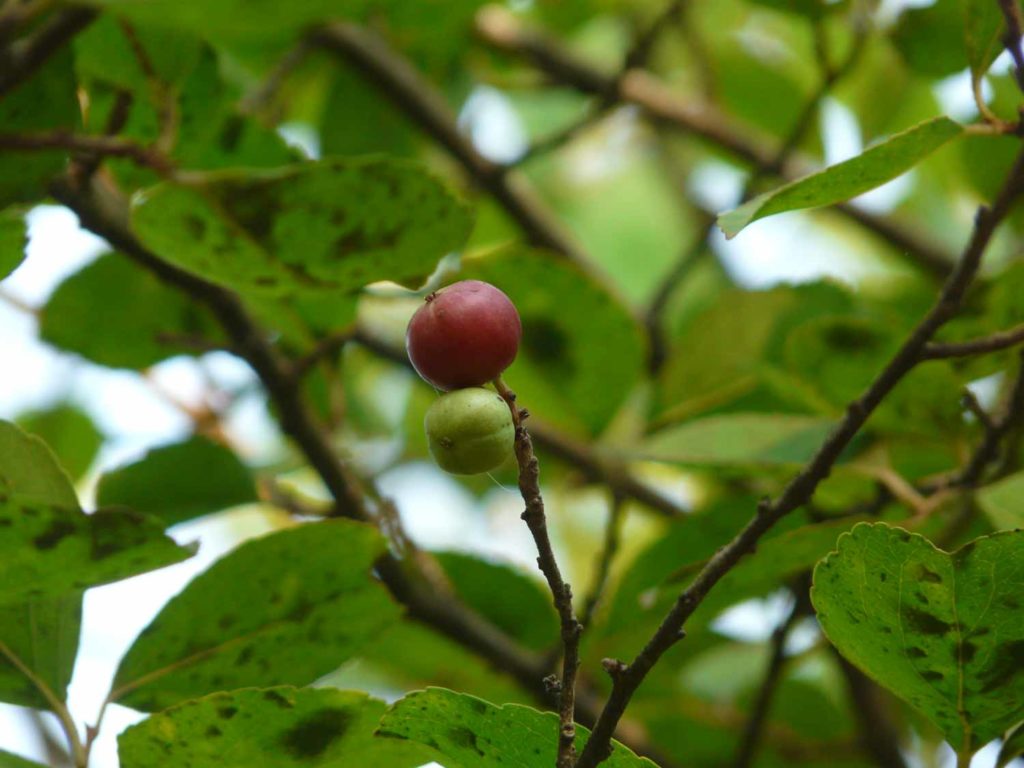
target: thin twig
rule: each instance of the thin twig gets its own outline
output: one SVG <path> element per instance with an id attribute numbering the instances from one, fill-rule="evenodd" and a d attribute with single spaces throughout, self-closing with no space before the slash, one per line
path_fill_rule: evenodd
<path id="1" fill-rule="evenodd" d="M 517 405 L 515 395 L 499 377 L 493 382 L 496 389 L 508 405 L 515 427 L 515 452 L 519 469 L 518 485 L 526 507 L 521 516 L 528 526 L 538 550 L 538 565 L 548 584 L 560 621 L 563 650 L 562 676 L 557 686 L 559 698 L 559 716 L 560 720 L 556 768 L 573 768 L 576 762 L 575 737 L 575 698 L 576 676 L 579 665 L 579 640 L 583 627 L 577 619 L 573 608 L 571 587 L 562 577 L 548 533 L 544 504 L 539 485 L 539 464 L 533 450 L 531 438 L 524 422 L 529 414 Z"/>
<path id="2" fill-rule="evenodd" d="M 754 166 L 771 165 L 775 155 L 768 142 L 739 129 L 712 105 L 697 103 L 674 92 L 649 73 L 633 70 L 618 83 L 617 100 L 637 105 L 652 119 L 705 139 Z M 557 41 L 524 26 L 516 17 L 498 5 L 488 5 L 477 14 L 476 32 L 493 47 L 528 59 L 556 81 L 569 85 L 584 93 L 603 95 L 616 85 L 614 76 L 605 74 L 566 50 Z M 847 203 L 834 206 L 833 210 L 873 232 L 930 274 L 940 278 L 949 275 L 954 260 L 943 248 L 891 219 L 873 214 Z M 812 170 L 807 162 L 794 158 L 780 172 L 784 179 L 793 180 Z"/>
<path id="3" fill-rule="evenodd" d="M 14 41 L 8 46 L 0 50 L 0 96 L 13 89 L 29 77 L 41 66 L 63 45 L 92 22 L 97 16 L 97 11 L 90 8 L 70 7 L 57 13 L 26 37 Z"/>
<path id="4" fill-rule="evenodd" d="M 312 49 L 312 44 L 309 39 L 303 38 L 282 57 L 259 87 L 243 98 L 239 106 L 240 111 L 250 114 L 257 114 L 270 105 L 289 76 L 305 61 Z"/>
<path id="5" fill-rule="evenodd" d="M 127 158 L 141 166 L 149 168 L 165 176 L 173 174 L 173 165 L 167 157 L 155 150 L 133 141 L 111 136 L 76 134 L 60 130 L 30 134 L 0 134 L 0 148 L 27 151 L 44 151 L 57 149 L 94 154 L 102 156 Z"/>
<path id="6" fill-rule="evenodd" d="M 4 643 L 0 640 L 0 656 L 4 656 L 41 694 L 50 708 L 56 715 L 66 736 L 71 754 L 76 768 L 86 768 L 87 758 L 77 727 L 71 715 L 64 702 L 59 699 L 49 685 L 28 666 Z"/>
<path id="7" fill-rule="evenodd" d="M 924 359 L 932 360 L 965 357 L 990 353 L 1008 348 L 1024 342 L 1024 323 L 1012 328 L 983 337 L 961 342 L 942 343 L 934 342 L 927 345 L 923 354 Z"/>
<path id="8" fill-rule="evenodd" d="M 677 22 L 681 16 L 685 0 L 671 0 L 655 17 L 651 24 L 638 36 L 624 58 L 622 69 L 623 73 L 631 69 L 644 68 L 658 40 L 671 24 Z"/>
<path id="9" fill-rule="evenodd" d="M 835 658 L 846 680 L 848 693 L 858 722 L 862 749 L 869 755 L 880 768 L 908 768 L 900 748 L 898 731 L 892 725 L 885 706 L 881 689 L 855 667 L 833 648 Z"/>
<path id="10" fill-rule="evenodd" d="M 1024 155 L 1023 151 L 1018 156 L 991 208 L 983 207 L 978 210 L 972 234 L 954 271 L 947 280 L 937 300 L 888 363 L 859 398 L 848 405 L 845 414 L 812 458 L 775 500 L 762 499 L 754 518 L 727 544 L 716 552 L 679 597 L 652 637 L 631 663 L 613 662 L 606 667 L 612 670 L 613 686 L 612 691 L 578 763 L 577 768 L 594 768 L 610 754 L 610 741 L 617 721 L 623 714 L 637 688 L 664 653 L 681 638 L 684 624 L 719 580 L 737 564 L 775 523 L 811 499 L 818 486 L 830 473 L 835 462 L 881 402 L 891 391 L 920 361 L 926 345 L 937 331 L 959 311 L 965 293 L 976 275 L 982 256 L 998 225 L 1006 216 L 1024 187 Z"/>
<path id="11" fill-rule="evenodd" d="M 600 100 L 589 107 L 584 115 L 557 131 L 532 143 L 519 157 L 504 166 L 507 170 L 520 167 L 539 157 L 558 150 L 575 139 L 582 133 L 604 117 L 615 104 Z"/>
<path id="12" fill-rule="evenodd" d="M 1024 353 L 1020 357 L 1020 368 L 1010 390 L 1004 410 L 1000 417 L 985 424 L 985 435 L 969 461 L 962 471 L 953 481 L 953 485 L 963 487 L 972 488 L 979 483 L 988 467 L 998 458 L 999 448 L 1003 440 L 1017 423 L 1024 410 Z"/>
<path id="13" fill-rule="evenodd" d="M 800 617 L 806 613 L 807 605 L 806 596 L 809 585 L 801 583 L 800 594 L 794 593 L 794 602 L 791 610 L 787 616 L 776 628 L 772 634 L 768 664 L 743 732 L 733 765 L 737 768 L 749 768 L 758 750 L 775 694 L 782 677 L 783 670 L 786 659 L 785 647 L 791 631 Z M 806 577 L 803 582 L 810 581 Z"/>
<path id="14" fill-rule="evenodd" d="M 320 362 L 338 353 L 349 342 L 356 338 L 356 329 L 345 329 L 330 334 L 319 340 L 309 352 L 292 363 L 291 370 L 291 375 L 297 379 L 301 379 Z"/>
<path id="15" fill-rule="evenodd" d="M 579 616 L 579 622 L 583 628 L 590 626 L 596 609 L 601 601 L 608 583 L 612 563 L 619 549 L 624 505 L 624 498 L 613 492 L 604 533 L 604 540 L 597 561 L 591 586 L 586 595 Z"/>

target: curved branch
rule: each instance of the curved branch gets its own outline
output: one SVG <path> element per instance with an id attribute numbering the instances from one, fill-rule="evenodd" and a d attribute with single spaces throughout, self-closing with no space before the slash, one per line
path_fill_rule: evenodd
<path id="1" fill-rule="evenodd" d="M 576 767 L 593 768 L 610 754 L 610 741 L 616 724 L 624 713 L 634 693 L 663 654 L 682 637 L 684 624 L 719 580 L 753 549 L 764 534 L 778 521 L 811 499 L 818 486 L 829 474 L 837 459 L 885 397 L 921 361 L 927 344 L 938 329 L 954 316 L 961 306 L 964 294 L 976 275 L 982 256 L 996 229 L 1024 188 L 1024 152 L 1020 152 L 992 207 L 979 209 L 972 234 L 955 269 L 946 282 L 937 300 L 888 363 L 859 398 L 848 405 L 845 414 L 812 458 L 775 500 L 763 499 L 754 518 L 727 544 L 718 550 L 679 597 L 652 637 L 631 663 L 611 662 L 607 667 L 612 671 L 613 689 Z"/>
<path id="2" fill-rule="evenodd" d="M 97 11 L 90 8 L 70 7 L 55 14 L 30 35 L 25 38 L 14 41 L 4 50 L 0 50 L 0 96 L 13 89 L 33 74 L 60 47 L 91 23 L 97 16 Z"/>

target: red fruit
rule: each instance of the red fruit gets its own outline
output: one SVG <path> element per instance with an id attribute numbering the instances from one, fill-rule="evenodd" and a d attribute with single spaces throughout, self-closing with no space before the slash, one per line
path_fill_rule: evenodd
<path id="1" fill-rule="evenodd" d="M 512 301 L 499 289 L 485 282 L 474 280 L 467 280 L 455 283 L 428 296 L 425 305 L 419 308 L 410 321 L 406 335 L 407 352 L 415 369 L 424 380 L 442 390 L 479 386 L 498 377 L 515 359 L 522 331 L 519 315 Z"/>

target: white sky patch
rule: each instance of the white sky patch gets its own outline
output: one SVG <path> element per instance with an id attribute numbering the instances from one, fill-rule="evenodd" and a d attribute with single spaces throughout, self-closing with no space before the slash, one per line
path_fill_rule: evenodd
<path id="1" fill-rule="evenodd" d="M 475 148 L 486 158 L 494 162 L 512 162 L 527 150 L 529 140 L 523 124 L 507 98 L 497 89 L 486 86 L 476 86 L 463 106 L 458 118 L 458 127 L 468 134 Z"/>

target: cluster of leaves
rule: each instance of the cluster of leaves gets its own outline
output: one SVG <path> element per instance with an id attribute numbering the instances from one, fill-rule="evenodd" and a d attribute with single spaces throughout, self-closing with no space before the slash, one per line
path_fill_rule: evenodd
<path id="1" fill-rule="evenodd" d="M 400 351 L 403 328 L 424 289 L 456 275 L 497 284 L 519 307 L 524 346 L 505 378 L 530 411 L 550 516 L 580 598 L 591 597 L 581 651 L 580 721 L 611 686 L 600 672 L 602 659 L 635 657 L 683 591 L 758 509 L 757 496 L 777 496 L 913 331 L 970 232 L 974 207 L 995 197 L 1019 150 L 1015 72 L 990 72 L 1007 25 L 996 0 L 942 0 L 886 20 L 871 3 L 763 0 L 651 4 L 609 0 L 527 4 L 489 44 L 482 3 L 95 1 L 89 8 L 13 2 L 0 9 L 0 64 L 21 77 L 0 75 L 0 280 L 23 261 L 28 208 L 57 197 L 112 248 L 64 281 L 37 312 L 41 339 L 92 364 L 141 372 L 172 357 L 222 348 L 245 359 L 262 379 L 289 458 L 270 467 L 245 465 L 211 413 L 196 416 L 196 435 L 99 476 L 93 513 L 84 513 L 74 484 L 88 477 L 103 438 L 85 415 L 65 402 L 0 424 L 0 701 L 60 714 L 77 768 L 85 768 L 89 750 L 66 706 L 86 590 L 189 558 L 166 528 L 248 503 L 280 504 L 302 521 L 232 550 L 166 605 L 123 657 L 106 701 L 152 714 L 119 737 L 122 766 L 181 765 L 552 766 L 560 723 L 541 684 L 560 636 L 550 597 L 535 575 L 467 553 L 409 553 L 372 484 L 387 467 L 427 459 L 421 420 L 435 394 L 411 375 Z M 1003 737 L 1000 766 L 1024 752 L 1024 486 L 1021 365 L 1011 343 L 911 364 L 817 487 L 709 592 L 629 705 L 630 723 L 604 765 L 718 766 L 736 759 L 737 733 L 755 739 L 757 765 L 882 765 L 857 692 L 881 683 L 898 741 L 927 753 L 947 741 L 965 766 L 981 746 Z M 733 170 L 752 174 L 742 203 L 717 219 L 729 238 L 765 216 L 787 213 L 824 246 L 869 266 L 879 277 L 851 286 L 829 280 L 751 291 L 729 272 L 696 179 Z M 947 346 L 1024 324 L 1024 268 L 1014 248 L 1024 217 L 1010 209 L 960 313 L 934 340 Z M 783 591 L 794 594 L 794 622 L 815 612 L 823 635 L 795 656 L 773 652 L 787 637 L 740 643 L 715 622 L 725 609 Z M 469 98 L 497 91 L 537 147 L 518 168 L 504 169 L 479 156 L 451 114 Z M 631 59 L 684 105 L 649 122 L 617 101 L 655 111 L 638 90 L 592 93 L 580 82 L 619 81 L 598 63 Z M 814 126 L 825 100 L 848 113 L 871 148 L 823 171 L 826 139 Z M 276 477 L 298 460 L 312 465 L 344 515 L 283 494 Z M 609 491 L 609 549 L 595 556 L 587 528 L 568 511 L 593 486 Z M 979 96 L 980 120 L 942 114 L 938 83 L 963 70 Z M 884 217 L 846 202 L 912 169 L 902 201 Z M 528 38 L 559 55 L 524 62 L 509 55 L 517 25 L 540 25 L 553 35 Z M 997 393 L 985 412 L 962 392 L 988 376 Z M 296 124 L 314 133 L 315 153 L 286 144 Z M 390 708 L 355 686 L 405 693 Z M 422 590 L 436 590 L 452 607 L 425 611 Z M 671 499 L 683 484 L 700 490 L 686 510 Z M 492 481 L 468 479 L 465 488 L 484 498 Z M 0 767 L 33 765 L 0 749 Z M 357 659 L 366 679 L 336 671 Z M 388 443 L 385 462 L 367 446 Z"/>

